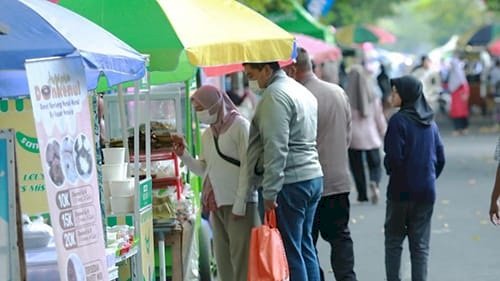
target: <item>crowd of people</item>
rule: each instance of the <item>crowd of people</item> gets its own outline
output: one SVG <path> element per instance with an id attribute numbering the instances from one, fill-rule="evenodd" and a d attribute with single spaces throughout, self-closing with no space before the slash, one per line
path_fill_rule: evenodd
<path id="1" fill-rule="evenodd" d="M 261 224 L 264 212 L 274 210 L 286 253 L 291 281 L 308 281 L 326 280 L 317 255 L 316 244 L 320 236 L 331 245 L 330 261 L 336 281 L 357 280 L 353 244 L 349 228 L 350 206 L 349 195 L 354 184 L 359 204 L 370 201 L 376 205 L 380 199 L 380 181 L 384 168 L 389 177 L 387 190 L 385 232 L 385 259 L 387 280 L 399 280 L 402 243 L 408 236 L 412 266 L 412 280 L 426 280 L 429 249 L 430 225 L 435 199 L 435 182 L 445 164 L 444 151 L 438 128 L 434 120 L 434 110 L 426 95 L 430 87 L 420 80 L 425 78 L 409 75 L 384 81 L 368 72 L 362 63 L 349 66 L 343 87 L 316 76 L 315 66 L 306 50 L 300 48 L 294 63 L 281 69 L 277 62 L 247 63 L 243 65 L 248 84 L 248 89 L 259 97 L 254 111 L 248 120 L 241 115 L 229 95 L 213 86 L 203 85 L 191 97 L 199 121 L 210 126 L 202 134 L 202 152 L 197 158 L 190 155 L 182 137 L 174 136 L 175 152 L 191 171 L 203 178 L 203 207 L 209 214 L 213 230 L 215 255 L 219 281 L 242 281 L 247 279 L 249 245 L 251 229 Z M 467 90 L 458 76 L 453 82 L 453 91 L 461 94 Z M 389 119 L 386 106 L 394 108 Z"/>

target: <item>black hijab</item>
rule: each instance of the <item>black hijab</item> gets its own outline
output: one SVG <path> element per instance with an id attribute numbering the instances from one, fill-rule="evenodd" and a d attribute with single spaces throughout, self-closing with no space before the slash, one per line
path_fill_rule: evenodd
<path id="1" fill-rule="evenodd" d="M 433 111 L 425 99 L 422 88 L 422 84 L 419 80 L 412 76 L 407 75 L 397 78 L 391 79 L 391 86 L 395 87 L 401 99 L 401 106 L 399 112 L 400 112 L 416 122 L 423 125 L 429 126 L 433 119 L 434 115 Z"/>

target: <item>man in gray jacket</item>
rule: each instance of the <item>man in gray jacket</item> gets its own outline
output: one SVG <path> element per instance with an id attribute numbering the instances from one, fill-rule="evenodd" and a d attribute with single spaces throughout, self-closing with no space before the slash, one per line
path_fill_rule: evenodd
<path id="1" fill-rule="evenodd" d="M 313 226 L 313 237 L 315 245 L 319 235 L 331 245 L 331 264 L 336 281 L 355 281 L 353 244 L 348 226 L 350 214 L 349 194 L 351 186 L 348 162 L 348 149 L 351 137 L 351 111 L 347 96 L 342 88 L 335 84 L 322 81 L 313 74 L 311 59 L 305 49 L 299 48 L 296 63 L 290 67 L 292 76 L 312 92 L 318 101 L 318 111 L 317 144 L 320 161 L 324 175 L 324 188 L 322 197 L 318 205 Z M 324 280 L 324 275 L 321 269 L 321 280 Z"/>
<path id="2" fill-rule="evenodd" d="M 282 236 L 284 244 L 290 271 L 290 281 L 316 281 L 320 280 L 318 260 L 311 233 L 316 207 L 321 197 L 322 189 L 322 173 L 316 148 L 317 104 L 315 97 L 303 86 L 286 75 L 277 62 L 268 63 L 245 63 L 244 68 L 249 80 L 249 86 L 256 92 L 261 92 L 262 98 L 257 106 L 255 114 L 251 123 L 247 161 L 248 161 L 250 184 L 254 186 L 261 186 L 266 210 L 276 210 L 278 228 Z"/>

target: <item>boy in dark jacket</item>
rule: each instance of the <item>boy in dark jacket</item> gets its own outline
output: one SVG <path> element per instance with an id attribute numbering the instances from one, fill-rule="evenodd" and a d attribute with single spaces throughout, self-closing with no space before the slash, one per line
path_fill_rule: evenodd
<path id="1" fill-rule="evenodd" d="M 408 236 L 411 260 L 412 281 L 427 281 L 427 266 L 431 225 L 431 219 L 436 196 L 435 187 L 435 181 L 443 169 L 445 162 L 444 151 L 437 125 L 433 120 L 434 114 L 424 97 L 421 82 L 412 76 L 405 76 L 391 80 L 391 106 L 400 107 L 399 111 L 392 116 L 389 122 L 384 145 L 385 156 L 384 163 L 389 179 L 387 191 L 387 201 L 385 227 L 385 254 L 386 276 L 388 281 L 400 281 L 399 273 L 401 260 L 402 244 L 406 236 Z"/>

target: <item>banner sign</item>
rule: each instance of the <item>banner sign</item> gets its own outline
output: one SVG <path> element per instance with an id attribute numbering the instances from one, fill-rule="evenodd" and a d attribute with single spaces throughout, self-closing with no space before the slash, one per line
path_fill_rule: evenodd
<path id="1" fill-rule="evenodd" d="M 52 58 L 26 61 L 26 67 L 41 160 L 55 243 L 57 248 L 59 272 L 61 280 L 76 281 L 99 281 L 108 280 L 108 271 L 107 267 L 97 179 L 94 144 L 84 68 L 80 57 L 70 57 L 68 58 Z"/>
<path id="2" fill-rule="evenodd" d="M 309 0 L 307 4 L 307 10 L 316 18 L 320 17 L 321 16 L 325 16 L 333 5 L 335 1 L 336 0 Z"/>
<path id="3" fill-rule="evenodd" d="M 140 201 L 139 220 L 140 249 L 141 269 L 143 278 L 142 281 L 152 281 L 156 280 L 155 274 L 154 255 L 154 242 L 153 221 L 152 198 L 152 182 L 151 177 L 140 182 L 140 188 L 139 192 L 140 196 L 139 203 Z"/>
<path id="4" fill-rule="evenodd" d="M 18 178 L 22 211 L 24 214 L 31 215 L 47 214 L 49 212 L 47 198 L 45 191 L 44 175 L 42 169 L 40 158 L 38 143 L 36 136 L 35 124 L 32 109 L 31 103 L 29 99 L 17 99 L 15 100 L 0 100 L 0 128 L 12 128 L 15 130 L 16 150 L 16 164 L 18 172 Z"/>

